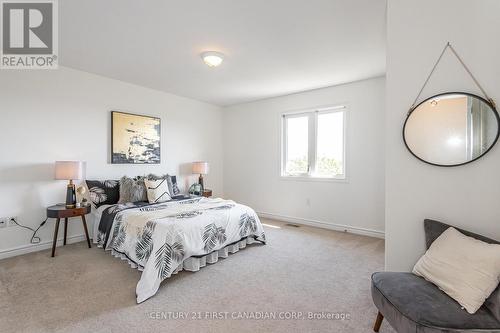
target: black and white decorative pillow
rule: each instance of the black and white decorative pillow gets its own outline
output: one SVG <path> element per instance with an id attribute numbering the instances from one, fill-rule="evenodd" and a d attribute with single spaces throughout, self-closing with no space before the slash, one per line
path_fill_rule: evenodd
<path id="1" fill-rule="evenodd" d="M 106 204 L 116 204 L 119 199 L 119 182 L 116 180 L 108 180 L 102 181 L 90 180 L 86 180 L 86 182 L 89 192 L 90 199 L 96 208 Z"/>
<path id="2" fill-rule="evenodd" d="M 146 187 L 147 191 L 147 195 L 149 203 L 158 203 L 167 201 L 171 200 L 171 196 L 169 192 L 167 179 L 151 180 L 146 179 L 144 180 Z"/>
<path id="3" fill-rule="evenodd" d="M 176 196 L 180 194 L 180 191 L 177 184 L 177 179 L 175 175 L 168 175 L 168 174 L 157 176 L 159 175 L 150 174 L 146 176 L 146 179 L 151 180 L 159 180 L 166 179 L 167 181 L 169 193 L 171 197 L 172 197 Z"/>
<path id="4" fill-rule="evenodd" d="M 173 176 L 167 175 L 167 179 L 168 183 L 169 191 L 172 196 L 176 196 L 180 194 L 180 191 L 178 187 L 177 182 L 176 176 Z"/>

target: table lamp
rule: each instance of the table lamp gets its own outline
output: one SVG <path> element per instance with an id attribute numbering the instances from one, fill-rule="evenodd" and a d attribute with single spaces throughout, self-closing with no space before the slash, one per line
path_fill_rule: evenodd
<path id="1" fill-rule="evenodd" d="M 73 184 L 73 180 L 81 179 L 82 173 L 82 163 L 79 161 L 55 161 L 55 180 L 68 180 L 69 182 L 67 186 L 66 197 L 66 208 L 76 208 L 76 200 L 75 185 Z"/>
<path id="2" fill-rule="evenodd" d="M 208 174 L 209 169 L 209 165 L 208 162 L 199 161 L 197 162 L 193 162 L 192 165 L 192 173 L 195 174 L 199 174 L 199 183 L 201 186 L 201 190 L 204 191 L 203 176 L 204 175 Z"/>

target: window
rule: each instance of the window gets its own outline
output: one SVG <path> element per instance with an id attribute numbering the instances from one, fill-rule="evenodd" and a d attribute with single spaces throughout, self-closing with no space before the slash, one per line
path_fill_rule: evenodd
<path id="1" fill-rule="evenodd" d="M 288 177 L 326 178 L 339 179 L 345 179 L 345 106 L 324 108 L 303 112 L 282 114 L 282 149 L 281 176 Z"/>

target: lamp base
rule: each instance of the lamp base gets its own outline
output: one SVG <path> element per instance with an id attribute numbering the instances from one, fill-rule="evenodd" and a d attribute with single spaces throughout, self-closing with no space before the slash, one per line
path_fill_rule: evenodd
<path id="1" fill-rule="evenodd" d="M 66 202 L 65 204 L 66 208 L 75 208 L 76 206 L 76 195 L 75 186 L 71 180 L 67 186 L 66 198 Z"/>
<path id="2" fill-rule="evenodd" d="M 201 186 L 201 192 L 203 192 L 204 187 L 203 180 L 203 176 L 204 175 L 200 174 L 199 179 L 199 183 Z"/>

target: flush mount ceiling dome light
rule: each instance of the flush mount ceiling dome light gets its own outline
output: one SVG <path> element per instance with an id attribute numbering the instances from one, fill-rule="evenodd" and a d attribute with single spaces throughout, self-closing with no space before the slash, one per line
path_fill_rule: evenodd
<path id="1" fill-rule="evenodd" d="M 215 67 L 219 66 L 222 62 L 224 58 L 224 56 L 222 53 L 214 51 L 209 51 L 201 53 L 201 57 L 207 66 L 211 67 Z"/>

